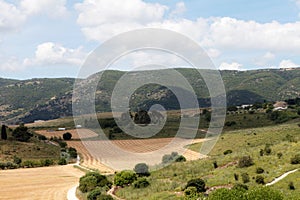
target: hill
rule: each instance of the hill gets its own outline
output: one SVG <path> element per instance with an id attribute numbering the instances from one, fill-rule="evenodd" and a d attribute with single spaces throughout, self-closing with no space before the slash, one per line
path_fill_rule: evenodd
<path id="1" fill-rule="evenodd" d="M 0 79 L 0 87 L 1 91 L 0 98 L 0 120 L 13 123 L 18 121 L 29 122 L 36 120 L 47 120 L 72 115 L 72 91 L 75 80 L 71 78 L 54 78 L 52 79 L 38 79 L 22 80 Z M 228 105 L 254 104 L 255 102 L 283 100 L 300 96 L 300 69 L 285 70 L 281 69 L 265 69 L 263 70 L 239 71 L 220 71 L 222 77 L 226 88 Z M 151 84 L 140 87 L 132 96 L 130 103 L 133 110 L 137 108 L 148 108 L 152 105 L 158 103 L 164 105 L 167 110 L 178 109 L 179 105 L 175 95 L 166 87 L 156 84 Z M 116 82 L 127 72 L 121 71 L 114 71 L 110 70 L 93 75 L 82 81 L 94 81 L 101 75 L 101 79 L 97 86 L 96 99 L 96 111 L 101 112 L 110 111 L 110 98 Z M 198 98 L 200 107 L 206 107 L 210 105 L 209 93 L 203 78 L 199 77 L 194 69 L 180 68 L 176 70 L 180 73 L 187 79 L 194 89 Z M 139 71 L 137 72 L 129 72 L 129 75 L 138 76 L 144 73 L 149 73 L 149 71 Z"/>

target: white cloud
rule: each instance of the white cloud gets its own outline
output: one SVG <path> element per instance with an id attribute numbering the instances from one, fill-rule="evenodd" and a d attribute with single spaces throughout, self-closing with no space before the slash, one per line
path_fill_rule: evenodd
<path id="1" fill-rule="evenodd" d="M 279 65 L 279 68 L 295 68 L 300 66 L 300 65 L 294 63 L 290 60 L 282 60 Z"/>
<path id="2" fill-rule="evenodd" d="M 187 8 L 186 10 L 185 3 L 183 2 L 178 2 L 177 4 L 176 2 L 176 6 L 175 8 L 170 14 L 171 17 L 174 17 L 179 16 L 186 12 Z"/>
<path id="3" fill-rule="evenodd" d="M 0 32 L 13 31 L 19 29 L 24 22 L 31 16 L 41 14 L 46 14 L 53 17 L 60 17 L 66 15 L 67 11 L 65 5 L 67 0 L 22 0 L 18 5 L 4 1 L 5 0 L 0 0 Z"/>
<path id="4" fill-rule="evenodd" d="M 26 19 L 26 15 L 19 10 L 15 5 L 4 2 L 6 1 L 0 0 L 0 32 L 14 30 L 18 28 L 25 20 Z"/>
<path id="5" fill-rule="evenodd" d="M 66 2 L 66 0 L 22 0 L 20 3 L 21 10 L 27 15 L 43 14 L 45 13 L 49 15 L 50 16 L 59 17 L 63 16 L 67 14 L 67 10 L 65 6 Z"/>
<path id="6" fill-rule="evenodd" d="M 20 62 L 19 61 L 16 57 L 10 57 L 8 58 L 4 58 L 0 60 L 2 60 L 0 66 L 0 70 L 3 71 L 10 71 L 15 72 L 21 69 L 23 69 L 22 63 Z"/>
<path id="7" fill-rule="evenodd" d="M 266 65 L 275 58 L 275 55 L 274 54 L 270 52 L 266 52 L 264 55 L 258 58 L 254 61 L 255 64 L 262 67 L 266 67 Z"/>
<path id="8" fill-rule="evenodd" d="M 225 62 L 221 63 L 221 64 L 219 68 L 221 70 L 241 70 L 242 64 L 240 64 L 236 62 L 228 63 Z"/>
<path id="9" fill-rule="evenodd" d="M 141 28 L 146 26 L 150 23 L 162 21 L 166 11 L 169 7 L 156 3 L 147 3 L 140 0 L 113 0 L 115 1 L 107 0 L 84 0 L 83 2 L 75 5 L 75 7 L 79 14 L 77 22 L 82 28 L 83 33 L 87 36 L 88 39 L 98 40 L 102 41 L 108 38 L 119 33 L 137 28 Z"/>
<path id="10" fill-rule="evenodd" d="M 23 64 L 26 66 L 33 66 L 54 65 L 60 65 L 58 64 L 67 65 L 80 66 L 83 62 L 87 54 L 83 52 L 81 48 L 74 49 L 63 47 L 62 45 L 50 42 L 49 42 L 38 45 L 37 48 L 34 58 L 25 58 Z"/>

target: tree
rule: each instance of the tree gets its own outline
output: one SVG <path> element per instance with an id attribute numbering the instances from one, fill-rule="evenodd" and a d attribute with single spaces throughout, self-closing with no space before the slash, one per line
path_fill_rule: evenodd
<path id="1" fill-rule="evenodd" d="M 25 126 L 23 125 L 25 124 L 21 124 L 20 126 L 13 130 L 12 136 L 17 140 L 22 142 L 26 142 L 33 136 L 32 134 L 28 132 L 28 128 Z"/>
<path id="2" fill-rule="evenodd" d="M 256 177 L 256 183 L 261 184 L 265 184 L 264 177 L 259 175 L 257 176 Z"/>
<path id="3" fill-rule="evenodd" d="M 116 174 L 114 178 L 114 184 L 117 186 L 124 186 L 132 184 L 136 179 L 137 181 L 137 177 L 135 173 L 131 171 L 123 170 L 125 171 L 122 171 Z"/>
<path id="4" fill-rule="evenodd" d="M 149 168 L 147 165 L 148 164 L 143 163 L 139 163 L 135 165 L 134 170 L 138 176 L 148 176 L 150 175 Z"/>
<path id="5" fill-rule="evenodd" d="M 89 192 L 93 190 L 98 187 L 103 188 L 110 188 L 112 184 L 110 181 L 108 181 L 107 177 L 96 172 L 90 172 L 80 178 L 79 183 L 79 189 L 83 192 Z"/>
<path id="6" fill-rule="evenodd" d="M 3 140 L 7 140 L 7 136 L 6 127 L 5 125 L 2 125 L 1 132 L 1 139 Z"/>
<path id="7" fill-rule="evenodd" d="M 201 179 L 199 178 L 195 178 L 197 179 L 193 179 L 189 180 L 185 188 L 186 190 L 189 187 L 196 187 L 198 193 L 199 192 L 205 192 L 206 190 L 205 186 L 205 182 Z"/>
<path id="8" fill-rule="evenodd" d="M 63 134 L 63 139 L 66 140 L 71 140 L 72 136 L 72 134 L 68 132 L 67 132 Z"/>
<path id="9" fill-rule="evenodd" d="M 149 181 L 145 178 L 138 178 L 140 179 L 136 179 L 138 180 L 134 182 L 133 185 L 134 188 L 145 188 L 149 186 L 150 185 Z"/>
<path id="10" fill-rule="evenodd" d="M 149 124 L 151 123 L 151 119 L 147 111 L 143 110 L 142 110 L 140 111 L 139 111 L 135 114 L 134 119 L 134 123 L 137 124 Z"/>
<path id="11" fill-rule="evenodd" d="M 88 200 L 97 200 L 97 197 L 101 195 L 101 188 L 96 188 L 90 192 L 87 197 Z"/>

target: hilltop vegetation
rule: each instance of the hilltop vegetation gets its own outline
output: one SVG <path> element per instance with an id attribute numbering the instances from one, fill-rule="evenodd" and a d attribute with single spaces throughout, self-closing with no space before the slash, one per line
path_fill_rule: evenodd
<path id="1" fill-rule="evenodd" d="M 17 121 L 30 122 L 41 119 L 47 120 L 72 115 L 72 106 L 71 104 L 74 79 L 70 78 L 57 78 L 55 79 L 42 79 L 20 80 L 0 79 L 0 87 L 1 91 L 0 102 L 0 113 L 2 121 L 16 122 Z M 227 101 L 228 105 L 252 104 L 256 102 L 284 100 L 300 96 L 300 69 L 288 70 L 282 70 L 270 69 L 268 70 L 236 71 L 221 71 L 227 94 Z M 129 105 L 135 110 L 139 107 L 147 109 L 152 105 L 158 103 L 164 106 L 168 110 L 179 109 L 179 104 L 174 94 L 167 88 L 163 86 L 155 84 L 149 84 L 141 87 L 133 94 Z M 95 102 L 97 112 L 103 112 L 110 111 L 110 99 L 114 86 L 120 78 L 126 72 L 118 71 L 105 71 L 88 77 L 88 81 L 93 82 L 101 75 L 101 81 L 98 83 Z M 183 69 L 175 69 L 187 78 L 194 89 L 198 98 L 200 107 L 208 107 L 210 104 L 208 90 L 203 78 L 200 77 L 194 69 Z M 138 76 L 143 73 L 146 74 L 150 72 L 129 72 L 129 76 Z"/>

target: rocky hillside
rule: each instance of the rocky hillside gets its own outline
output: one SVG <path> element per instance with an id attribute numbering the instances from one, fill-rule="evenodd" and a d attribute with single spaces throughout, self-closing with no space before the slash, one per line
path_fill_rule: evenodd
<path id="1" fill-rule="evenodd" d="M 22 80 L 0 79 L 0 120 L 14 122 L 20 121 L 29 122 L 40 119 L 47 120 L 72 115 L 72 97 L 73 85 L 75 80 L 71 78 L 55 78 L 53 79 L 38 79 Z M 227 94 L 228 105 L 232 105 L 249 104 L 266 100 L 270 101 L 283 100 L 300 96 L 300 69 L 287 70 L 273 69 L 267 69 L 263 70 L 239 71 L 221 71 Z M 132 96 L 130 102 L 132 109 L 141 108 L 148 108 L 152 105 L 158 103 L 164 105 L 166 109 L 178 109 L 179 105 L 175 96 L 170 90 L 163 86 L 155 84 L 151 84 L 139 88 Z M 110 98 L 113 90 L 116 83 L 125 72 L 119 71 L 107 71 L 92 75 L 86 81 L 95 81 L 98 76 L 102 74 L 101 81 L 98 83 L 96 95 L 96 110 L 100 112 L 106 111 L 110 111 Z M 177 71 L 186 77 L 196 92 L 200 106 L 204 107 L 209 106 L 209 94 L 204 80 L 195 73 L 194 69 L 182 69 L 177 69 Z M 148 72 L 130 72 L 130 75 L 137 76 Z"/>

